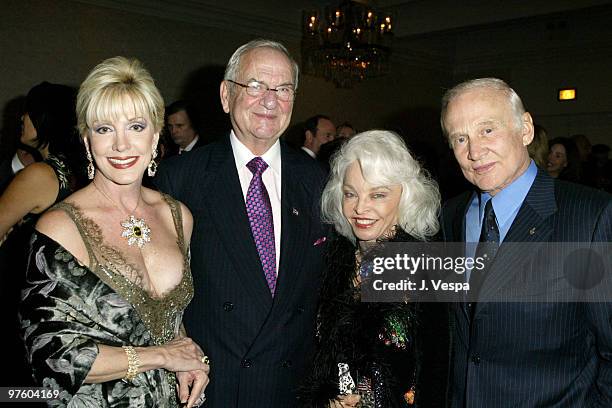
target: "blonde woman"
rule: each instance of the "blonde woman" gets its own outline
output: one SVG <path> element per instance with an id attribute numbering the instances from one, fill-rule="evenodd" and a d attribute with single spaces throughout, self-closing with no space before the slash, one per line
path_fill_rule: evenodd
<path id="1" fill-rule="evenodd" d="M 191 214 L 185 206 L 171 198 L 142 186 L 144 171 L 154 173 L 156 148 L 163 122 L 164 102 L 150 75 L 137 60 L 114 57 L 96 66 L 81 85 L 77 98 L 78 127 L 87 151 L 89 184 L 65 199 L 40 218 L 34 235 L 21 314 L 21 324 L 35 379 L 39 385 L 60 392 L 54 406 L 81 406 L 177 407 L 180 401 L 190 407 L 202 404 L 210 368 L 208 359 L 198 345 L 186 336 L 181 324 L 183 311 L 194 295 L 188 257 L 192 223 Z"/>

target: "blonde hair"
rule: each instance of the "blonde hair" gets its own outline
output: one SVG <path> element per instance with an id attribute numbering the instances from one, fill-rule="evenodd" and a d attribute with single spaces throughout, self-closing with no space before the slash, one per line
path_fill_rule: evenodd
<path id="1" fill-rule="evenodd" d="M 402 191 L 399 206 L 398 226 L 411 235 L 423 240 L 435 234 L 439 229 L 438 218 L 440 203 L 440 195 L 437 184 L 412 156 L 401 138 L 393 132 L 384 130 L 372 130 L 352 136 L 332 158 L 329 180 L 322 194 L 321 208 L 323 220 L 334 225 L 338 233 L 355 243 L 356 239 L 349 223 L 343 213 L 343 187 L 345 174 L 350 165 L 356 161 L 360 164 L 364 179 L 369 183 L 376 186 L 389 185 L 401 185 Z"/>
<path id="2" fill-rule="evenodd" d="M 80 86 L 77 98 L 76 108 L 79 132 L 83 138 L 94 122 L 109 119 L 115 120 L 127 112 L 133 112 L 137 115 L 149 117 L 157 133 L 162 129 L 164 121 L 164 101 L 150 74 L 138 60 L 118 56 L 104 60 L 94 68 Z"/>

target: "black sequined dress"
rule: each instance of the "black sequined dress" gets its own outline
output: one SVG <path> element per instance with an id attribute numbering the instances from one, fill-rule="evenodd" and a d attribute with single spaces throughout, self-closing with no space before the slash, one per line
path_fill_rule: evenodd
<path id="1" fill-rule="evenodd" d="M 339 395 L 339 363 L 347 364 L 356 387 L 355 392 L 361 394 L 361 408 L 382 408 L 415 407 L 418 400 L 419 354 L 416 335 L 418 324 L 419 308 L 416 303 L 368 303 L 360 301 L 360 286 L 355 283 L 356 269 L 356 246 L 343 237 L 339 237 L 331 243 L 327 259 L 328 267 L 323 277 L 317 331 L 319 343 L 312 370 L 300 392 L 300 405 L 304 407 L 328 407 L 329 400 Z M 416 241 L 416 239 L 399 230 L 391 242 L 405 242 Z M 418 398 L 411 405 L 408 401 L 411 389 Z"/>

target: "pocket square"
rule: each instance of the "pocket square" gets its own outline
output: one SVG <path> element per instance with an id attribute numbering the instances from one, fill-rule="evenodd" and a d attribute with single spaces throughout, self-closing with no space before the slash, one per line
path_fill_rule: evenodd
<path id="1" fill-rule="evenodd" d="M 326 242 L 327 238 L 324 236 L 316 240 L 313 244 L 313 246 L 318 246 Z"/>

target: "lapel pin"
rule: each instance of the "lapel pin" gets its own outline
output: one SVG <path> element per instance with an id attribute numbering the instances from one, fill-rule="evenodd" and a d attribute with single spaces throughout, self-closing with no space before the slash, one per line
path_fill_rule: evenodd
<path id="1" fill-rule="evenodd" d="M 299 211 L 295 208 L 292 208 L 292 214 L 297 216 L 299 215 Z"/>
<path id="2" fill-rule="evenodd" d="M 534 235 L 536 231 L 536 229 L 537 228 L 533 227 L 529 230 L 529 235 Z"/>
<path id="3" fill-rule="evenodd" d="M 318 239 L 314 242 L 313 246 L 318 246 L 325 242 L 326 242 L 326 237 L 324 236 Z"/>

